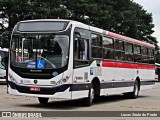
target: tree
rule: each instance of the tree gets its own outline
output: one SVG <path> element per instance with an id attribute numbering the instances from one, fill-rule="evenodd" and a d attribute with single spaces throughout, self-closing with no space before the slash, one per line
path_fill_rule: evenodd
<path id="1" fill-rule="evenodd" d="M 3 16 L 8 23 L 8 28 L 4 28 L 3 24 L 0 24 L 2 29 L 1 28 L 1 33 L 8 30 L 12 30 L 14 26 L 18 21 L 32 19 L 43 19 L 48 18 L 52 19 L 56 18 L 76 20 L 90 25 L 94 26 L 120 34 L 154 44 L 156 46 L 156 50 L 159 50 L 157 43 L 158 43 L 156 38 L 152 36 L 154 24 L 152 22 L 152 14 L 143 9 L 143 7 L 132 0 L 44 0 L 9 0 L 0 0 L 0 11 L 1 19 Z"/>

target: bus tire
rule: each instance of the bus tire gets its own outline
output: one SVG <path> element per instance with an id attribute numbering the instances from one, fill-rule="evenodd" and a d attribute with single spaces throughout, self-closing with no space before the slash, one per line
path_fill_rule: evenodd
<path id="1" fill-rule="evenodd" d="M 49 98 L 38 97 L 39 102 L 42 104 L 47 104 L 49 99 Z"/>
<path id="2" fill-rule="evenodd" d="M 133 92 L 125 93 L 124 94 L 124 95 L 126 98 L 135 99 L 138 97 L 140 88 L 139 86 L 140 86 L 139 82 L 136 80 L 134 84 Z"/>
<path id="3" fill-rule="evenodd" d="M 91 106 L 93 104 L 94 94 L 93 84 L 91 83 L 88 94 L 88 97 L 84 99 L 84 102 L 85 106 Z"/>

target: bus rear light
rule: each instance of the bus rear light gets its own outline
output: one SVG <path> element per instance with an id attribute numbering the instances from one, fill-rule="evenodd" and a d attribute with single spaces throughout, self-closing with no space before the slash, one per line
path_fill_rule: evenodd
<path id="1" fill-rule="evenodd" d="M 158 75 L 155 75 L 155 80 L 158 81 Z"/>

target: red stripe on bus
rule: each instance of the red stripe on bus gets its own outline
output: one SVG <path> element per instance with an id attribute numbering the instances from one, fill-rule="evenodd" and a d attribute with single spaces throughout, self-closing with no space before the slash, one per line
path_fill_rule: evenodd
<path id="1" fill-rule="evenodd" d="M 135 64 L 130 63 L 116 62 L 106 61 L 102 61 L 102 67 L 108 67 L 121 68 L 125 68 L 138 69 L 149 69 L 154 70 L 155 69 L 155 65 L 149 65 L 141 64 L 137 64 L 133 63 Z"/>

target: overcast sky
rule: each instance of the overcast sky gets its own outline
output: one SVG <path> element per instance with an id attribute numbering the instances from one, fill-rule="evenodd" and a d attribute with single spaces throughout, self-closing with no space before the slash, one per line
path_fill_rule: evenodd
<path id="1" fill-rule="evenodd" d="M 141 5 L 141 7 L 142 5 L 144 9 L 147 10 L 148 13 L 152 13 L 153 17 L 153 22 L 155 25 L 154 29 L 153 30 L 155 31 L 153 35 L 155 37 L 156 37 L 159 43 L 158 44 L 160 47 L 160 0 L 132 0 L 135 2 Z"/>

